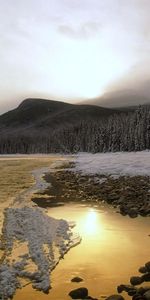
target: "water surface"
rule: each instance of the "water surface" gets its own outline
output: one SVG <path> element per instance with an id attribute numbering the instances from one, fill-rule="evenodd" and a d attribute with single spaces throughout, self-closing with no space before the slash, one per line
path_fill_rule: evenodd
<path id="1" fill-rule="evenodd" d="M 52 289 L 48 295 L 36 291 L 32 289 L 31 285 L 27 285 L 24 289 L 18 290 L 14 299 L 17 300 L 36 300 L 66 300 L 71 299 L 67 294 L 73 289 L 82 286 L 88 287 L 90 296 L 101 298 L 99 297 L 116 293 L 116 286 L 122 283 L 128 284 L 130 276 L 138 274 L 138 268 L 150 260 L 150 238 L 149 236 L 150 232 L 149 228 L 150 222 L 150 218 L 139 217 L 135 219 L 131 219 L 128 217 L 124 217 L 117 213 L 107 205 L 98 208 L 85 205 L 69 203 L 62 207 L 49 208 L 48 213 L 49 215 L 56 218 L 63 218 L 69 221 L 76 221 L 77 225 L 74 230 L 79 232 L 82 237 L 82 241 L 81 244 L 71 249 L 61 261 L 51 275 L 52 285 Z M 71 280 L 75 276 L 83 277 L 84 281 L 80 283 L 72 283 Z"/>

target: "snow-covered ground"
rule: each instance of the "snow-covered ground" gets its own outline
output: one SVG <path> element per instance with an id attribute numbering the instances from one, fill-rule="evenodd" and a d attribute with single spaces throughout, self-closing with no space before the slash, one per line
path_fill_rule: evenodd
<path id="1" fill-rule="evenodd" d="M 49 277 L 51 272 L 58 262 L 70 248 L 74 246 L 80 242 L 80 237 L 72 233 L 70 225 L 66 220 L 57 220 L 46 215 L 41 209 L 37 208 L 24 207 L 22 208 L 8 208 L 5 212 L 5 220 L 3 228 L 3 238 L 1 243 L 1 247 L 5 252 L 5 258 L 2 265 L 0 267 L 0 299 L 7 299 L 13 296 L 17 288 L 21 288 L 21 279 L 22 277 L 32 281 L 33 287 L 44 292 L 48 292 L 50 288 L 50 281 Z M 18 257 L 15 253 L 15 246 L 16 242 L 19 243 L 19 247 L 22 247 L 22 251 Z M 31 267 L 34 263 L 36 269 L 31 271 L 26 270 Z M 27 246 L 25 247 L 25 242 Z"/>
<path id="2" fill-rule="evenodd" d="M 117 176 L 125 176 L 123 175 L 134 176 L 138 175 L 145 176 L 150 176 L 150 151 L 143 151 L 141 152 L 128 152 L 106 153 L 91 154 L 87 153 L 80 153 L 75 159 L 76 165 L 74 170 L 77 171 L 81 172 L 84 174 L 101 174 Z"/>

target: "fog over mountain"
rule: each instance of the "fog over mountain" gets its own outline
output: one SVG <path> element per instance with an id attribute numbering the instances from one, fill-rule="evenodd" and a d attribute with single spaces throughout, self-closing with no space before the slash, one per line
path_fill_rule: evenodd
<path id="1" fill-rule="evenodd" d="M 150 97 L 145 93 L 141 91 L 132 90 L 124 89 L 126 90 L 121 90 L 109 92 L 105 93 L 103 96 L 95 98 L 96 99 L 88 99 L 81 102 L 79 103 L 82 104 L 88 104 L 106 107 L 110 108 L 129 107 L 141 105 L 146 104 L 150 104 Z"/>

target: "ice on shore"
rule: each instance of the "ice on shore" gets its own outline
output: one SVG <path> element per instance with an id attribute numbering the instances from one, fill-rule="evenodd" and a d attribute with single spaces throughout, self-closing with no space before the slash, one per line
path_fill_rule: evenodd
<path id="1" fill-rule="evenodd" d="M 69 249 L 80 242 L 80 237 L 76 235 L 74 236 L 72 232 L 71 227 L 67 221 L 63 220 L 57 220 L 48 216 L 39 208 L 24 207 L 22 208 L 8 208 L 5 212 L 5 220 L 3 228 L 1 247 L 4 251 L 5 255 L 5 259 L 0 267 L 0 299 L 7 299 L 13 296 L 17 288 L 21 286 L 21 278 L 24 278 L 32 282 L 33 287 L 46 293 L 50 290 L 50 273 L 59 261 Z M 23 255 L 21 255 L 13 260 L 11 257 L 13 251 L 14 245 L 17 240 L 21 244 L 26 242 L 28 246 L 28 251 Z M 32 263 L 36 266 L 36 270 L 32 272 L 27 270 L 27 266 Z"/>
<path id="2" fill-rule="evenodd" d="M 150 176 L 150 151 L 142 151 L 140 152 L 128 152 L 106 153 L 99 153 L 95 154 L 85 153 L 81 153 L 76 156 L 75 161 L 76 165 L 74 171 L 81 172 L 82 174 L 89 175 L 87 174 L 112 175 L 114 179 L 119 177 L 117 176 L 138 176 L 136 175 L 145 176 Z"/>

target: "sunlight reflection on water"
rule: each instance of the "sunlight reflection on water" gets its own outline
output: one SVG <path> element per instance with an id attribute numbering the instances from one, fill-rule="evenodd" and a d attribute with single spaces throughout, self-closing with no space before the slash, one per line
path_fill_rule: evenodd
<path id="1" fill-rule="evenodd" d="M 105 232 L 104 224 L 103 220 L 102 215 L 99 210 L 92 208 L 88 208 L 83 217 L 78 220 L 77 225 L 78 230 L 82 237 L 87 240 L 88 239 L 93 241 L 94 240 L 99 236 L 100 240 L 101 239 Z"/>
<path id="2" fill-rule="evenodd" d="M 82 227 L 81 231 L 83 232 L 84 230 L 84 235 L 86 232 L 86 235 L 95 235 L 99 230 L 99 234 L 101 230 L 102 232 L 102 225 L 98 224 L 98 221 L 100 224 L 98 217 L 98 212 L 91 208 L 87 213 L 87 215 L 86 215 L 84 220 L 83 221 Z"/>
<path id="3" fill-rule="evenodd" d="M 51 279 L 53 287 L 49 295 L 45 295 L 34 290 L 29 286 L 25 287 L 24 290 L 18 291 L 13 300 L 24 300 L 28 299 L 33 300 L 61 300 L 59 299 L 69 300 L 68 292 L 72 289 L 77 287 L 84 286 L 88 288 L 90 294 L 94 297 L 100 298 L 100 295 L 108 295 L 116 293 L 116 285 L 123 283 L 129 284 L 129 280 L 130 276 L 138 274 L 138 268 L 149 259 L 150 238 L 148 237 L 149 231 L 150 219 L 140 217 L 135 219 L 131 219 L 128 217 L 123 217 L 119 214 L 116 214 L 113 209 L 108 206 L 99 209 L 80 205 L 82 204 L 66 204 L 64 207 L 50 208 L 47 213 L 54 218 L 63 218 L 69 221 L 75 221 L 77 225 L 74 229 L 75 232 L 79 232 L 82 238 L 81 244 L 71 249 L 52 273 Z M 81 276 L 84 280 L 81 284 L 71 283 L 71 278 L 75 276 Z"/>

